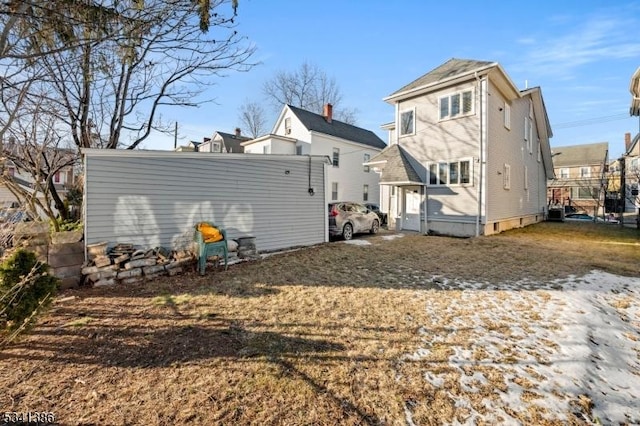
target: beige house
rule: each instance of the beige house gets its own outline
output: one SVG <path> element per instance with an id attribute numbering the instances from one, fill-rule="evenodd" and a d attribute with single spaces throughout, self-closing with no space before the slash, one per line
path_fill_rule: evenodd
<path id="1" fill-rule="evenodd" d="M 390 225 L 400 230 L 411 230 L 423 233 L 462 236 L 486 235 L 542 221 L 547 215 L 547 181 L 554 176 L 549 141 L 552 134 L 540 87 L 518 90 L 499 63 L 453 58 L 383 99 L 395 107 L 394 121 L 383 126 L 389 133 L 389 147 L 366 163 L 380 173 L 382 210 L 389 212 Z"/>
<path id="2" fill-rule="evenodd" d="M 608 157 L 608 142 L 553 147 L 553 161 L 556 178 L 549 183 L 548 196 L 549 204 L 557 205 L 570 206 L 581 212 L 586 212 L 592 215 L 601 215 L 604 207 L 608 181 L 607 171 Z"/>

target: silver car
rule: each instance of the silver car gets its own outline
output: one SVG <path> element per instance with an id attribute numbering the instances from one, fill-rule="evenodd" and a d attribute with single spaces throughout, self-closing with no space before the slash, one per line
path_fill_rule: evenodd
<path id="1" fill-rule="evenodd" d="M 362 204 L 353 202 L 335 202 L 328 204 L 329 235 L 333 237 L 340 236 L 345 240 L 351 240 L 354 234 L 368 232 L 375 235 L 378 231 L 380 226 L 380 221 L 378 215 Z"/>

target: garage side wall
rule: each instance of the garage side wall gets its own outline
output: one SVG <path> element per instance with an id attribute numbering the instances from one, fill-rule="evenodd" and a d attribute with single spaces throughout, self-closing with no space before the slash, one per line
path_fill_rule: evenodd
<path id="1" fill-rule="evenodd" d="M 324 179 L 325 159 L 320 157 L 259 155 L 164 152 L 155 155 L 148 152 L 119 151 L 110 155 L 87 149 L 85 160 L 85 242 L 89 244 L 106 241 L 110 243 L 130 243 L 150 248 L 159 246 L 176 249 L 189 247 L 192 243 L 194 225 L 201 221 L 211 221 L 226 229 L 229 239 L 253 235 L 258 252 L 317 244 L 326 241 L 326 214 Z M 309 195 L 309 182 L 315 193 Z"/>

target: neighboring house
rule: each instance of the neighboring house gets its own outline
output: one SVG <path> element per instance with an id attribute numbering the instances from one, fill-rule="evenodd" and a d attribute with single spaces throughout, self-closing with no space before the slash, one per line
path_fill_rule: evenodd
<path id="1" fill-rule="evenodd" d="M 631 133 L 625 133 L 625 151 L 621 158 L 617 159 L 610 164 L 610 178 L 611 184 L 609 190 L 611 193 L 611 198 L 615 198 L 619 200 L 624 200 L 624 210 L 621 209 L 622 204 L 618 204 L 614 210 L 616 212 L 620 212 L 631 213 L 640 211 L 640 132 L 631 140 Z"/>
<path id="2" fill-rule="evenodd" d="M 626 162 L 625 164 L 627 173 L 626 178 L 627 188 L 629 192 L 626 198 L 627 202 L 626 207 L 627 212 L 635 210 L 640 217 L 640 132 L 635 135 L 632 141 L 630 133 L 628 138 L 625 136 L 625 156 Z M 640 68 L 639 66 L 631 78 L 630 87 L 630 91 L 632 98 L 630 109 L 630 116 L 640 117 Z"/>
<path id="3" fill-rule="evenodd" d="M 198 148 L 203 142 L 191 141 L 186 145 L 175 147 L 175 151 L 180 152 L 191 152 L 198 151 Z M 209 138 L 204 138 L 205 143 L 208 139 Z"/>
<path id="4" fill-rule="evenodd" d="M 379 198 L 379 175 L 364 164 L 386 147 L 385 143 L 371 131 L 332 119 L 332 104 L 326 104 L 322 115 L 308 111 L 289 105 L 285 105 L 273 128 L 272 133 L 243 143 L 245 153 L 303 155 L 323 155 L 329 157 L 332 164 L 328 169 L 326 178 L 327 186 L 327 201 L 377 202 Z"/>
<path id="5" fill-rule="evenodd" d="M 400 230 L 412 230 L 427 234 L 440 234 L 458 236 L 473 236 L 491 234 L 545 220 L 547 212 L 547 180 L 554 176 L 549 141 L 552 134 L 540 87 L 518 90 L 498 62 L 452 59 L 383 99 L 395 107 L 395 121 L 381 126 L 390 133 L 390 146 L 367 163 L 381 172 L 382 208 L 389 213 L 390 226 Z"/>
<path id="6" fill-rule="evenodd" d="M 553 148 L 553 161 L 556 178 L 548 184 L 548 203 L 575 207 L 578 211 L 583 211 L 593 215 L 601 215 L 604 207 L 608 180 L 607 176 L 608 154 L 608 142 L 565 146 L 557 146 Z"/>
<path id="7" fill-rule="evenodd" d="M 203 143 L 200 144 L 197 150 L 199 152 L 240 153 L 244 152 L 243 142 L 249 141 L 252 138 L 246 137 L 241 135 L 241 128 L 236 128 L 234 134 L 217 131 L 212 138 L 205 138 Z"/>
<path id="8" fill-rule="evenodd" d="M 49 161 L 59 162 L 64 161 L 71 163 L 62 167 L 51 176 L 56 192 L 63 201 L 68 193 L 75 183 L 75 164 L 71 164 L 75 155 L 72 151 L 61 149 L 50 149 Z M 32 175 L 26 173 L 18 168 L 14 162 L 8 159 L 3 159 L 2 172 L 4 175 L 3 179 L 10 179 L 20 187 L 25 193 L 34 194 L 40 201 L 44 203 L 44 194 L 38 191 L 36 183 Z M 20 202 L 4 183 L 0 181 L 0 208 L 20 208 Z M 57 212 L 52 203 L 53 212 Z"/>

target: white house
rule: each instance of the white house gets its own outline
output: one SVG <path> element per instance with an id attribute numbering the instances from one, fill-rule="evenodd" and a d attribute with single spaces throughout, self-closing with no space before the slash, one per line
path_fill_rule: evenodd
<path id="1" fill-rule="evenodd" d="M 376 134 L 368 130 L 333 119 L 331 104 L 326 104 L 322 115 L 308 111 L 289 105 L 285 105 L 273 128 L 272 133 L 243 143 L 245 153 L 303 155 L 323 155 L 331 158 L 331 165 L 328 169 L 326 178 L 328 200 L 367 202 L 379 202 L 379 175 L 363 164 L 379 153 L 387 146 Z"/>
<path id="2" fill-rule="evenodd" d="M 389 212 L 390 226 L 423 233 L 462 236 L 486 235 L 545 220 L 547 181 L 554 176 L 549 140 L 552 134 L 540 88 L 518 89 L 497 62 L 451 59 L 383 99 L 396 107 L 394 122 L 381 126 L 390 133 L 390 146 L 367 162 L 381 172 L 382 208 Z"/>

